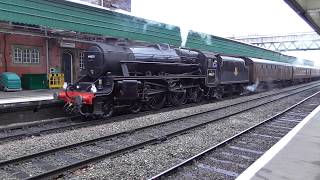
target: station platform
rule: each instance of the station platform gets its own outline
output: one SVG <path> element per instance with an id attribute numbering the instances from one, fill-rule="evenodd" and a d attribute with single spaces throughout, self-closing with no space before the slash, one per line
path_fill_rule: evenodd
<path id="1" fill-rule="evenodd" d="M 253 164 L 236 179 L 238 180 L 250 179 L 255 180 L 320 180 L 320 106 L 319 106 L 302 121 L 284 137 L 270 149 Z"/>
<path id="2" fill-rule="evenodd" d="M 57 89 L 41 89 L 39 90 L 27 90 L 12 92 L 5 92 L 1 91 L 0 94 L 0 109 L 11 107 L 31 105 L 37 104 L 40 102 L 51 103 L 57 101 L 53 99 L 53 93 L 61 90 Z"/>
<path id="3" fill-rule="evenodd" d="M 69 116 L 63 110 L 64 102 L 56 100 L 53 97 L 54 92 L 61 91 L 58 89 L 41 89 L 37 90 L 27 90 L 12 92 L 6 92 L 0 91 L 0 127 L 9 125 L 10 124 L 17 124 L 24 123 L 33 122 L 45 119 L 57 118 L 62 117 Z"/>

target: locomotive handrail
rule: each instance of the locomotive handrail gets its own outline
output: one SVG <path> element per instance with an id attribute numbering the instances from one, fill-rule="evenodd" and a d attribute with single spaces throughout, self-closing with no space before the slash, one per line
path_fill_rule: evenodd
<path id="1" fill-rule="evenodd" d="M 134 63 L 149 64 L 160 64 L 169 65 L 173 65 L 188 66 L 200 66 L 200 63 L 194 64 L 177 63 L 175 62 L 157 62 L 151 61 L 153 62 L 145 61 L 120 61 L 120 63 Z"/>
<path id="2" fill-rule="evenodd" d="M 150 76 L 128 76 L 130 77 L 122 76 L 113 76 L 114 80 L 127 80 L 125 79 L 132 80 L 137 80 L 154 79 L 166 79 L 179 78 L 184 79 L 191 78 L 195 79 L 204 78 L 207 76 L 203 75 L 181 75 L 183 76 L 177 75 L 173 75 L 175 76 L 160 76 L 162 77 L 154 76 L 156 77 Z"/>
<path id="3" fill-rule="evenodd" d="M 148 57 L 154 57 L 155 55 L 155 54 L 148 53 L 144 53 L 138 52 L 140 53 L 135 52 L 137 53 L 131 52 L 117 51 L 113 50 L 109 50 L 104 52 L 109 53 L 127 54 L 129 56 L 131 54 L 136 55 L 140 55 Z M 190 56 L 177 55 L 177 56 L 172 55 L 170 56 L 161 54 L 157 54 L 156 53 L 156 57 L 167 58 L 190 58 Z M 93 51 L 83 51 L 86 53 L 95 52 Z"/>

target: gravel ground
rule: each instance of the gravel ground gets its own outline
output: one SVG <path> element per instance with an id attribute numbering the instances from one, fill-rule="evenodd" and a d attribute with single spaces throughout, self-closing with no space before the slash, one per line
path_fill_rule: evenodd
<path id="1" fill-rule="evenodd" d="M 40 137 L 36 136 L 26 139 L 13 141 L 0 145 L 0 160 L 10 159 L 16 157 L 29 154 L 34 153 L 52 148 L 74 143 L 99 137 L 106 135 L 129 130 L 148 125 L 173 119 L 179 117 L 186 116 L 200 111 L 204 111 L 227 105 L 233 103 L 239 102 L 258 97 L 275 92 L 274 90 L 269 92 L 263 93 L 250 96 L 246 96 L 231 100 L 229 100 L 208 104 L 202 105 L 197 107 L 193 107 L 172 111 L 158 113 L 126 120 L 124 121 L 118 121 L 101 125 L 83 128 L 54 134 L 50 134 L 41 136 Z M 285 89 L 290 89 L 294 87 L 290 87 Z"/>
<path id="2" fill-rule="evenodd" d="M 204 158 L 200 158 L 197 162 L 190 166 L 185 166 L 176 173 L 172 174 L 171 178 L 166 177 L 166 179 L 183 179 L 189 178 L 196 179 L 206 177 L 212 177 L 217 178 L 215 173 L 212 173 L 212 171 L 219 171 L 224 173 L 220 175 L 228 174 L 230 178 L 241 173 L 244 170 L 251 164 L 253 163 L 255 159 L 261 155 L 275 143 L 277 142 L 277 138 L 262 141 L 254 135 L 255 133 L 262 134 L 266 132 L 259 132 L 265 129 L 262 127 L 267 127 L 275 123 L 271 121 L 264 124 L 259 128 L 248 134 L 244 138 L 242 137 L 232 141 L 226 146 L 222 146 L 215 151 L 208 153 Z M 320 96 L 318 98 L 314 98 L 313 100 L 306 103 L 306 104 L 313 103 L 313 108 L 301 108 L 306 110 L 306 112 L 310 112 L 317 105 L 319 105 L 319 101 L 315 105 L 314 102 L 318 101 Z M 283 128 L 281 125 L 280 132 L 286 129 L 284 135 L 292 129 Z M 249 142 L 244 141 L 249 135 L 253 135 Z M 228 163 L 230 158 L 232 158 L 234 162 L 237 162 L 237 164 L 233 163 Z M 251 150 L 251 152 L 239 150 L 243 148 L 247 150 Z M 274 133 L 268 131 L 268 134 L 273 135 Z M 286 119 L 287 114 L 281 117 Z M 295 112 L 299 109 L 294 109 L 293 112 Z M 231 154 L 226 156 L 225 154 Z M 239 158 L 235 158 L 236 155 Z M 225 179 L 224 177 L 219 179 Z M 305 113 L 306 115 L 309 113 Z M 302 120 L 302 116 L 300 120 Z"/>
<path id="3" fill-rule="evenodd" d="M 264 115 L 276 110 L 277 106 L 273 105 L 269 109 L 259 112 L 246 114 L 244 117 L 232 117 L 225 121 L 216 123 L 200 129 L 192 133 L 180 136 L 155 146 L 149 146 L 143 149 L 126 154 L 120 157 L 114 158 L 100 163 L 96 166 L 86 169 L 78 171 L 73 174 L 73 178 L 80 178 L 81 175 L 84 178 L 107 178 L 114 177 L 114 179 L 122 178 L 126 179 L 146 177 L 165 169 L 169 166 L 195 153 L 200 151 L 209 146 L 225 139 L 228 134 L 226 131 L 227 126 L 233 134 L 254 123 L 259 121 L 255 114 L 261 115 L 260 120 Z M 114 122 L 93 127 L 78 129 L 60 133 L 46 135 L 39 137 L 33 137 L 28 139 L 15 141 L 0 145 L 0 159 L 10 159 L 15 157 L 38 152 L 52 148 L 99 137 L 104 135 L 111 134 L 147 125 L 165 121 L 197 112 L 215 108 L 229 104 L 273 93 L 275 91 L 271 91 L 265 93 L 243 97 L 231 100 L 218 102 L 189 108 L 149 115 L 143 117 L 139 117 L 123 121 Z M 0 179 L 11 177 L 0 170 Z M 278 109 L 283 109 L 283 103 L 287 103 L 286 102 L 279 103 Z M 287 102 L 288 103 L 293 102 L 293 98 Z M 238 119 L 241 118 L 241 123 Z"/>
<path id="4" fill-rule="evenodd" d="M 258 108 L 253 111 L 234 116 L 222 121 L 219 121 L 208 125 L 204 128 L 200 128 L 187 134 L 181 135 L 166 141 L 160 144 L 145 147 L 145 148 L 116 157 L 107 159 L 94 165 L 89 166 L 88 168 L 79 170 L 70 175 L 65 178 L 80 179 L 144 179 L 160 172 L 181 161 L 190 157 L 227 138 L 232 136 L 257 123 L 283 110 L 303 98 L 304 97 L 300 94 L 277 102 L 260 108 Z"/>

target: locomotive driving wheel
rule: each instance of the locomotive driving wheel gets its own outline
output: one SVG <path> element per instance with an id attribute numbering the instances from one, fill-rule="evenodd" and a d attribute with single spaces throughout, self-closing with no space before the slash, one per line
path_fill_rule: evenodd
<path id="1" fill-rule="evenodd" d="M 170 92 L 168 96 L 169 100 L 171 104 L 171 105 L 176 106 L 180 106 L 185 103 L 186 103 L 186 91 L 181 91 L 183 92 Z"/>
<path id="2" fill-rule="evenodd" d="M 136 102 L 132 102 L 129 108 L 130 112 L 135 114 L 140 112 L 142 108 L 142 103 L 140 102 L 134 101 Z"/>
<path id="3" fill-rule="evenodd" d="M 217 100 L 221 100 L 223 97 L 223 93 L 224 95 L 223 89 L 220 87 L 218 87 L 214 93 L 213 95 Z"/>
<path id="4" fill-rule="evenodd" d="M 104 104 L 103 102 L 102 108 L 102 112 L 103 112 L 102 116 L 103 118 L 107 118 L 112 116 L 114 112 L 114 108 L 113 103 L 109 102 L 105 102 Z"/>
<path id="5" fill-rule="evenodd" d="M 198 103 L 202 101 L 204 94 L 202 89 L 201 88 L 197 88 L 193 90 L 191 90 L 189 100 L 190 98 L 190 102 L 194 103 Z"/>
<path id="6" fill-rule="evenodd" d="M 164 93 L 159 93 L 151 95 L 150 94 L 147 104 L 148 105 L 150 109 L 157 110 L 161 109 L 165 104 L 166 100 L 166 97 Z"/>

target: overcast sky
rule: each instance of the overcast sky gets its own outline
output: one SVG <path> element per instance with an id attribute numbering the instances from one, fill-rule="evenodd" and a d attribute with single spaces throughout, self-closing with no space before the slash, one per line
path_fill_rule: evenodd
<path id="1" fill-rule="evenodd" d="M 313 30 L 282 0 L 195 0 L 132 0 L 132 13 L 137 16 L 143 17 L 149 19 L 171 24 L 198 31 L 225 37 L 236 36 L 254 35 L 259 34 L 276 34 L 300 32 L 307 32 Z"/>
<path id="2" fill-rule="evenodd" d="M 308 32 L 313 31 L 309 25 L 305 22 L 282 0 L 132 0 L 132 14 L 144 18 L 179 26 L 185 29 L 189 29 L 219 36 L 226 37 L 238 36 L 257 35 L 284 34 L 300 32 Z M 295 56 L 316 61 L 320 56 L 320 51 L 300 51 L 298 52 L 287 52 L 286 54 Z M 320 65 L 320 61 L 317 61 L 317 65 Z"/>

